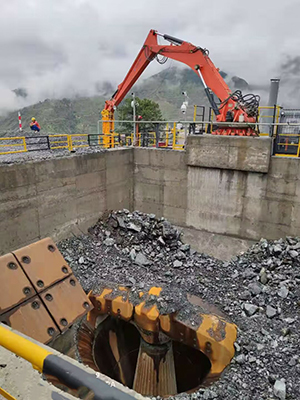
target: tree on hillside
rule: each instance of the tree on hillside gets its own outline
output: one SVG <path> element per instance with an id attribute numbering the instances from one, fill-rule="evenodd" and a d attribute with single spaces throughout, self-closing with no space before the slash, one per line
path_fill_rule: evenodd
<path id="1" fill-rule="evenodd" d="M 160 109 L 159 104 L 147 98 L 143 99 L 136 97 L 136 117 L 141 116 L 143 121 L 163 121 L 162 113 Z M 133 121 L 133 109 L 131 106 L 132 98 L 128 96 L 117 109 L 117 119 L 124 120 Z M 121 125 L 117 130 L 125 132 L 125 131 L 129 132 L 133 130 L 133 123 L 122 123 L 122 127 Z M 154 124 L 140 124 L 140 130 L 154 130 Z"/>

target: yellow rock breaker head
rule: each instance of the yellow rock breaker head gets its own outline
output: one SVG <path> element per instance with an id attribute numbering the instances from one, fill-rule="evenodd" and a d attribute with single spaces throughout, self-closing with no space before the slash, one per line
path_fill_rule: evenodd
<path id="1" fill-rule="evenodd" d="M 168 314 L 159 311 L 164 290 L 159 287 L 153 287 L 146 292 L 139 292 L 120 286 L 110 285 L 89 293 L 89 298 L 94 307 L 87 315 L 87 319 L 81 326 L 78 332 L 77 348 L 79 356 L 82 361 L 94 369 L 104 373 L 145 395 L 158 395 L 163 396 L 172 395 L 185 391 L 192 391 L 217 379 L 234 355 L 234 344 L 237 333 L 236 326 L 216 313 L 216 309 L 206 304 L 198 297 L 186 295 L 184 305 L 179 311 Z M 185 363 L 192 364 L 189 369 L 184 367 Z M 193 373 L 197 375 L 196 379 L 192 378 Z"/>

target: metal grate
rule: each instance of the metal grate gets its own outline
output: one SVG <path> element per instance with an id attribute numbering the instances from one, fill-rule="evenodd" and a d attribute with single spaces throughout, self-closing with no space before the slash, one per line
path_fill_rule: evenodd
<path id="1" fill-rule="evenodd" d="M 294 157 L 299 157 L 299 149 L 300 127 L 300 109 L 283 109 L 280 114 L 279 122 L 289 124 L 299 124 L 299 126 L 287 126 L 289 125 L 282 126 L 278 126 L 277 133 L 275 140 L 274 149 L 274 154 L 277 155 L 287 156 Z"/>

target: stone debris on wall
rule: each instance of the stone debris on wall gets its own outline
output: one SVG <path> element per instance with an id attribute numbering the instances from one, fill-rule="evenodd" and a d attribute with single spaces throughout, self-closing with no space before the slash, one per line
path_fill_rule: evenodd
<path id="1" fill-rule="evenodd" d="M 232 319 L 238 326 L 238 338 L 236 344 L 236 355 L 232 362 L 218 382 L 206 389 L 200 389 L 195 393 L 175 397 L 183 399 L 237 399 L 241 400 L 264 399 L 300 399 L 300 374 L 299 334 L 300 330 L 299 316 L 300 304 L 300 239 L 291 237 L 274 241 L 262 240 L 243 254 L 236 256 L 229 262 L 222 262 L 206 255 L 198 253 L 182 242 L 180 231 L 163 218 L 157 219 L 155 215 L 123 210 L 105 215 L 86 235 L 70 238 L 59 243 L 59 247 L 86 292 L 105 281 L 123 284 L 137 291 L 155 285 L 164 286 L 159 301 L 160 312 L 169 312 L 183 308 L 182 293 L 187 292 L 194 294 L 215 305 Z"/>

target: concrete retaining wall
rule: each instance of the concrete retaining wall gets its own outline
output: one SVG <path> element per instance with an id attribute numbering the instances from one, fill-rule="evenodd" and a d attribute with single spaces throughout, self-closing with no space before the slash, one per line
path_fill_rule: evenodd
<path id="1" fill-rule="evenodd" d="M 248 138 L 235 136 L 228 138 L 228 136 L 200 135 L 196 136 L 188 136 L 187 145 L 187 165 L 192 166 L 214 168 L 244 171 L 261 172 L 268 172 L 270 160 L 271 146 L 271 142 L 270 138 Z"/>
<path id="2" fill-rule="evenodd" d="M 0 254 L 9 251 L 49 235 L 58 240 L 77 227 L 83 230 L 94 223 L 105 210 L 125 208 L 139 210 L 163 216 L 175 224 L 194 228 L 213 234 L 223 235 L 250 240 L 258 240 L 262 237 L 273 239 L 290 235 L 300 235 L 300 164 L 298 159 L 284 158 L 270 158 L 271 139 L 236 138 L 208 136 L 189 136 L 186 152 L 146 148 L 111 150 L 104 153 L 90 154 L 23 164 L 4 165 L 0 167 Z"/>
<path id="3" fill-rule="evenodd" d="M 134 149 L 134 207 L 143 211 L 155 213 L 160 216 L 164 216 L 175 224 L 191 227 L 211 233 L 224 235 L 251 240 L 258 240 L 262 237 L 273 239 L 293 235 L 300 235 L 300 163 L 298 159 L 282 158 L 270 158 L 271 139 L 235 138 L 208 136 L 192 136 L 188 138 L 187 152 L 150 149 Z"/>
<path id="4" fill-rule="evenodd" d="M 153 149 L 134 149 L 134 208 L 144 212 L 149 212 L 154 213 L 158 216 L 163 216 L 167 219 L 177 224 L 182 225 L 186 224 L 188 189 L 187 183 L 188 169 L 186 161 L 186 153 L 180 151 Z"/>
<path id="5" fill-rule="evenodd" d="M 47 236 L 51 236 L 56 240 L 68 235 L 75 227 L 84 230 L 98 219 L 105 210 L 117 209 L 125 207 L 130 209 L 133 205 L 133 154 L 131 149 L 124 149 L 92 154 L 20 164 L 4 165 L 0 166 L 0 253 L 7 252 Z"/>

